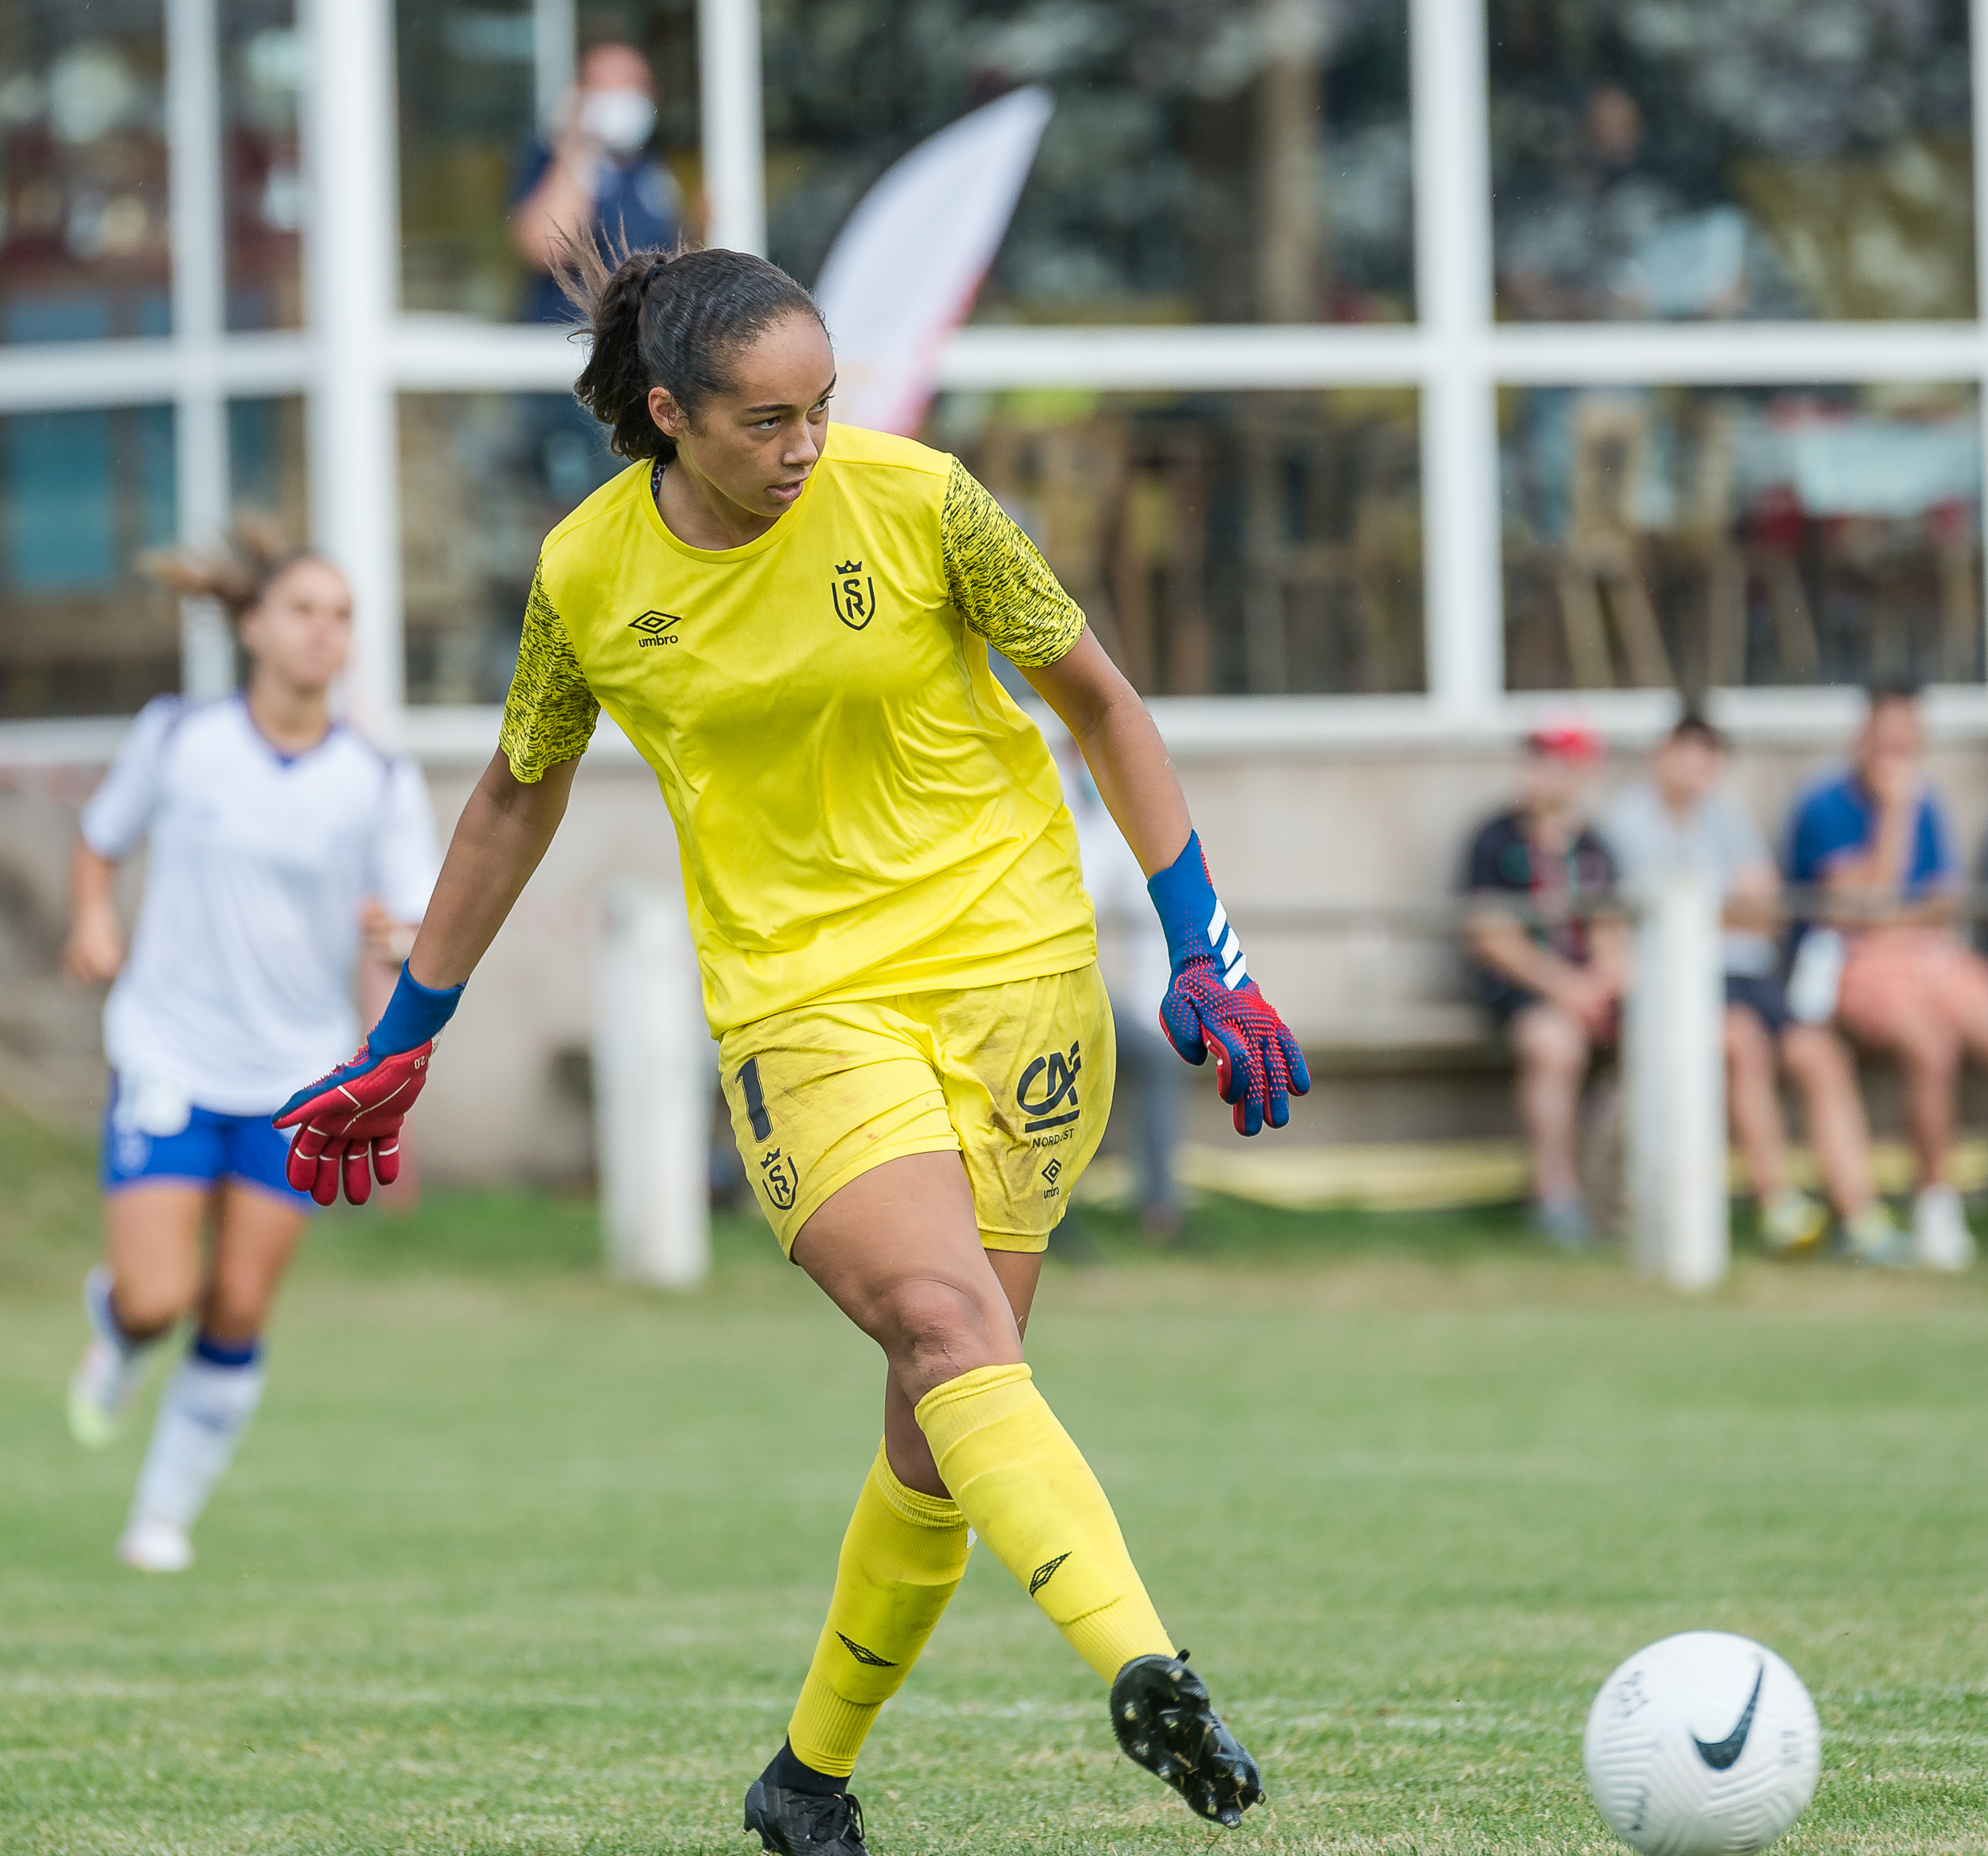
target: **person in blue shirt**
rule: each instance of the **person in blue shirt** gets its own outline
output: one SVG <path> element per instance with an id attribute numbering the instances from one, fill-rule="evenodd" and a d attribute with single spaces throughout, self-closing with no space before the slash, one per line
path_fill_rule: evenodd
<path id="1" fill-rule="evenodd" d="M 1924 777 L 1923 729 L 1915 691 L 1897 686 L 1874 689 L 1849 769 L 1814 786 L 1796 804 L 1789 835 L 1789 876 L 1796 885 L 1823 890 L 1844 906 L 1820 932 L 1841 934 L 1843 947 L 1835 1020 L 1859 1044 L 1895 1058 L 1905 1075 L 1908 1123 L 1919 1170 L 1911 1258 L 1925 1267 L 1960 1270 L 1971 1264 L 1975 1250 L 1951 1176 L 1958 1070 L 1963 1055 L 1988 1064 L 1988 963 L 1964 944 L 1954 928 L 1954 893 L 1962 881 L 1943 807 Z"/>
<path id="2" fill-rule="evenodd" d="M 520 316 L 527 321 L 568 322 L 572 314 L 558 281 L 565 249 L 587 237 L 624 241 L 628 249 L 674 249 L 681 234 L 685 212 L 681 192 L 669 169 L 650 148 L 657 119 L 654 79 L 644 54 L 627 42 L 603 42 L 589 48 L 580 62 L 576 87 L 560 107 L 554 139 L 535 140 L 521 160 L 513 181 L 510 224 L 512 241 L 534 275 Z"/>

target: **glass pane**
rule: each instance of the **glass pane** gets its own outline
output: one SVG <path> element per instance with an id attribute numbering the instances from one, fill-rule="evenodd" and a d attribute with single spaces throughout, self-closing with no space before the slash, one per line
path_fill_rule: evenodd
<path id="1" fill-rule="evenodd" d="M 1025 82 L 1049 84 L 1057 104 L 1027 187 L 976 312 L 984 321 L 1215 322 L 1403 320 L 1413 315 L 1405 0 L 1255 0 L 1245 6 L 1111 0 L 1053 8 L 1037 0 L 762 1 L 770 238 L 774 259 L 810 283 L 848 211 L 892 160 L 970 109 Z"/>
<path id="2" fill-rule="evenodd" d="M 404 394 L 399 402 L 406 685 L 409 702 L 418 703 L 491 703 L 502 701 L 515 664 L 523 609 L 540 540 L 555 524 L 624 463 L 606 451 L 602 429 L 568 394 Z"/>
<path id="3" fill-rule="evenodd" d="M 1978 521 L 1982 485 L 1978 397 L 1972 386 L 1885 386 L 1757 388 L 1523 389 L 1501 394 L 1508 683 L 1515 689 L 1861 683 L 1881 678 L 1974 682 L 1983 677 Z"/>
<path id="4" fill-rule="evenodd" d="M 152 696 L 180 686 L 180 637 L 175 599 L 137 573 L 135 561 L 147 549 L 171 544 L 175 533 L 172 411 L 166 406 L 14 414 L 0 418 L 0 718 L 132 714 Z"/>
<path id="5" fill-rule="evenodd" d="M 231 503 L 236 507 L 253 509 L 274 517 L 293 543 L 301 544 L 309 535 L 304 399 L 294 396 L 235 400 L 227 407 Z"/>
<path id="6" fill-rule="evenodd" d="M 527 0 L 398 0 L 403 306 L 413 311 L 461 311 L 492 319 L 564 317 L 564 308 L 514 245 L 507 215 L 513 202 L 544 169 L 547 150 L 535 134 L 535 10 Z M 598 160 L 595 172 L 607 226 L 639 225 L 644 204 L 660 200 L 676 224 L 701 190 L 695 32 L 697 0 L 623 0 L 580 9 L 583 49 L 630 44 L 646 59 L 653 79 L 657 122 L 646 147 L 617 160 Z"/>
<path id="7" fill-rule="evenodd" d="M 1238 393 L 952 394 L 935 404 L 927 441 L 956 452 L 1036 543 L 1120 666 L 1146 694 L 1415 692 L 1424 686 L 1417 404 L 1412 390 Z"/>
<path id="8" fill-rule="evenodd" d="M 302 324 L 300 237 L 304 195 L 300 172 L 298 118 L 303 48 L 296 22 L 296 0 L 221 0 L 220 19 L 224 127 L 224 181 L 227 245 L 227 326 L 232 330 L 294 328 Z"/>
<path id="9" fill-rule="evenodd" d="M 1736 5 L 1727 0 L 1489 0 L 1497 313 L 1507 321 L 1737 317 L 1847 319 L 1971 317 L 1975 309 L 1967 0 L 1829 0 L 1824 5 Z"/>
<path id="10" fill-rule="evenodd" d="M 164 130 L 163 0 L 108 0 L 84 6 L 71 0 L 0 0 L 0 342 L 42 342 L 166 334 L 170 326 L 168 167 Z"/>

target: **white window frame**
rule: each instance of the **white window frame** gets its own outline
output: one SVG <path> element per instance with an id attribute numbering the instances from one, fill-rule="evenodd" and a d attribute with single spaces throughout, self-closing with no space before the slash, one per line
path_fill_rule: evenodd
<path id="1" fill-rule="evenodd" d="M 1418 321 L 1408 326 L 968 327 L 943 353 L 945 388 L 1271 389 L 1393 383 L 1417 389 L 1420 402 L 1427 693 L 1405 697 L 1173 698 L 1154 704 L 1171 744 L 1187 754 L 1254 754 L 1509 738 L 1554 698 L 1505 691 L 1496 392 L 1504 384 L 1764 385 L 1891 380 L 1966 381 L 1976 386 L 1988 422 L 1988 315 L 1966 322 L 1518 326 L 1493 321 L 1486 0 L 1408 0 Z M 305 396 L 313 536 L 352 577 L 358 627 L 347 706 L 381 738 L 440 761 L 480 760 L 495 742 L 494 710 L 408 706 L 404 698 L 397 396 L 411 392 L 562 390 L 576 370 L 572 344 L 558 331 L 400 311 L 393 0 L 298 0 L 309 53 L 301 127 L 308 196 L 302 332 L 227 334 L 216 0 L 165 0 L 175 323 L 169 338 L 0 347 L 0 412 L 168 402 L 175 407 L 180 532 L 191 543 L 212 540 L 230 506 L 225 404 L 236 396 Z M 763 251 L 766 221 L 758 0 L 700 0 L 703 165 L 715 244 Z M 1857 711 L 1854 691 L 1822 688 L 1725 689 L 1714 698 L 1721 718 L 1748 738 L 1837 738 Z M 0 762 L 100 760 L 125 726 L 113 719 L 0 723 Z M 1671 700 L 1663 691 L 1585 693 L 1580 700 L 1612 736 L 1635 741 L 1661 727 Z M 573 0 L 534 0 L 543 114 L 570 66 Z M 1988 737 L 1988 684 L 1947 686 L 1931 693 L 1930 718 L 1942 736 Z M 182 641 L 187 686 L 206 693 L 225 672 L 212 615 L 189 612 Z M 1974 149 L 1979 308 L 1988 313 L 1988 123 L 1978 123 Z M 1972 0 L 1974 96 L 1988 100 L 1988 0 Z"/>

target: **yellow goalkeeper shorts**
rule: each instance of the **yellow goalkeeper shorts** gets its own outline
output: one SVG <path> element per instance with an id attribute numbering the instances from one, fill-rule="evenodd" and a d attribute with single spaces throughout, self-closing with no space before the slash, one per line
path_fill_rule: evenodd
<path id="1" fill-rule="evenodd" d="M 746 1174 L 785 1251 L 814 1211 L 840 1187 L 874 1167 L 905 1154 L 958 1150 L 967 1170 L 984 1245 L 992 1248 L 1039 1252 L 1062 1215 L 1077 1179 L 1097 1150 L 1109 1114 L 1115 1071 L 1115 1039 L 1107 993 L 1094 964 L 1076 971 L 992 986 L 804 1006 L 734 1029 L 721 1041 L 721 1082 Z"/>

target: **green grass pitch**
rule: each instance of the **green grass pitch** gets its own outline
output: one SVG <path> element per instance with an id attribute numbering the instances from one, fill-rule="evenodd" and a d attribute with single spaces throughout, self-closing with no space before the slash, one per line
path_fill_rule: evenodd
<path id="1" fill-rule="evenodd" d="M 1626 1281 L 1614 1264 L 1550 1260 L 1501 1221 L 1310 1219 L 1211 1207 L 1189 1257 L 1154 1260 L 1098 1219 L 1113 1268 L 1047 1276 L 1031 1350 L 1042 1385 L 1102 1475 L 1161 1609 L 1263 1765 L 1271 1802 L 1234 1834 L 1206 1827 L 1113 1750 L 1098 1688 L 1000 1567 L 980 1554 L 924 1664 L 880 1723 L 859 1774 L 877 1856 L 986 1852 L 1570 1852 L 1611 1848 L 1580 1777 L 1578 1735 L 1594 1688 L 1623 1654 L 1676 1628 L 1724 1627 L 1770 1641 L 1811 1684 L 1827 1731 L 1822 1787 L 1791 1852 L 1988 1850 L 1988 1291 L 1749 1264 L 1721 1296 L 1690 1306 Z M 59 1411 L 96 1218 L 83 1147 L 0 1118 L 0 1848 L 13 1856 L 74 1852 L 745 1852 L 738 1799 L 778 1740 L 818 1624 L 842 1525 L 876 1437 L 879 1365 L 755 1224 L 725 1223 L 714 1284 L 683 1300 L 615 1289 L 597 1278 L 589 1209 L 554 1199 L 437 1197 L 413 1219 L 327 1217 L 279 1312 L 268 1402 L 180 1579 L 146 1581 L 111 1557 L 145 1428 L 99 1458 L 72 1450 Z"/>

